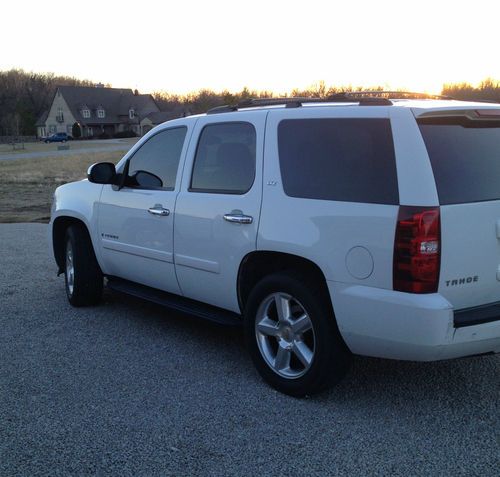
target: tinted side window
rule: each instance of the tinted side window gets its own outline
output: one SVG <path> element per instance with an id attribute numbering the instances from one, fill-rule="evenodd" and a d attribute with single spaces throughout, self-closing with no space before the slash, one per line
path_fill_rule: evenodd
<path id="1" fill-rule="evenodd" d="M 129 169 L 129 176 L 140 170 L 146 171 L 156 175 L 163 181 L 163 188 L 173 190 L 175 186 L 177 171 L 183 145 L 187 130 L 186 126 L 162 131 L 153 136 L 136 151 L 131 159 Z"/>
<path id="2" fill-rule="evenodd" d="M 282 120 L 278 128 L 279 160 L 284 190 L 288 196 L 316 199 L 385 204 L 399 204 L 399 197 L 394 148 L 389 119 L 374 119 L 328 118 L 317 119 Z"/>
<path id="3" fill-rule="evenodd" d="M 201 133 L 196 153 L 193 170 L 190 190 L 194 192 L 204 192 L 242 194 L 248 191 L 254 182 L 255 174 L 256 146 L 256 134 L 254 126 L 249 123 L 236 122 L 214 124 L 205 126 Z"/>
<path id="4" fill-rule="evenodd" d="M 434 174 L 440 203 L 444 205 L 500 199 L 500 124 L 489 121 L 471 121 L 450 118 L 445 120 L 419 120 L 419 126 L 427 148 Z"/>

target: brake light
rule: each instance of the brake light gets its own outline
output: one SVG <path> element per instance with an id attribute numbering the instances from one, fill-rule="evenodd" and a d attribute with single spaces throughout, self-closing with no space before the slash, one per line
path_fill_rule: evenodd
<path id="1" fill-rule="evenodd" d="M 439 208 L 421 207 L 400 206 L 395 236 L 393 271 L 393 290 L 415 293 L 432 293 L 437 291 L 440 271 L 440 221 Z"/>
<path id="2" fill-rule="evenodd" d="M 500 118 L 500 109 L 486 109 L 482 110 L 476 110 L 476 115 L 477 113 L 478 117 L 489 117 Z"/>

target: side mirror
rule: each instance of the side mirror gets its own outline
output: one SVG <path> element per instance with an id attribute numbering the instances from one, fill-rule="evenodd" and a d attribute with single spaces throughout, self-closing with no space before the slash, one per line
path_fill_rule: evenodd
<path id="1" fill-rule="evenodd" d="M 89 181 L 93 183 L 102 184 L 117 184 L 117 176 L 115 166 L 113 163 L 105 162 L 97 163 L 90 166 L 87 172 L 87 176 Z"/>

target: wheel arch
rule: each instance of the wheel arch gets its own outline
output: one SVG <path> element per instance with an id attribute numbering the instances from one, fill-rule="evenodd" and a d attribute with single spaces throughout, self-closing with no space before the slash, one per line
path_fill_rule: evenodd
<path id="1" fill-rule="evenodd" d="M 65 246 L 64 241 L 67 228 L 73 225 L 80 225 L 87 233 L 92 244 L 91 237 L 86 223 L 82 220 L 76 217 L 63 215 L 64 216 L 59 216 L 54 219 L 52 227 L 52 241 L 54 258 L 58 267 L 58 274 L 64 273 L 64 266 L 65 258 L 64 260 Z"/>
<path id="2" fill-rule="evenodd" d="M 321 269 L 317 264 L 310 260 L 300 256 L 287 253 L 271 251 L 255 251 L 246 255 L 241 262 L 238 273 L 237 287 L 238 299 L 241 311 L 244 311 L 247 301 L 249 295 L 254 286 L 263 278 L 273 273 L 282 272 L 295 272 L 301 274 L 307 282 L 317 284 L 325 294 L 331 305 L 331 301 L 325 275 Z"/>

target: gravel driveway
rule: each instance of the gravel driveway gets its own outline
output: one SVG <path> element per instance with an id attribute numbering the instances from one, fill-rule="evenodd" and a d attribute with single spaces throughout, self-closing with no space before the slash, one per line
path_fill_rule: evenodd
<path id="1" fill-rule="evenodd" d="M 106 293 L 104 304 L 95 308 L 73 309 L 65 299 L 62 277 L 58 277 L 46 240 L 46 224 L 1 224 L 0 237 L 0 476 L 70 475 L 275 476 L 344 476 L 429 475 L 499 476 L 500 428 L 499 416 L 500 357 L 493 356 L 424 364 L 356 358 L 350 376 L 333 390 L 318 397 L 300 400 L 281 395 L 261 382 L 244 349 L 239 329 L 227 329 L 136 300 Z"/>

